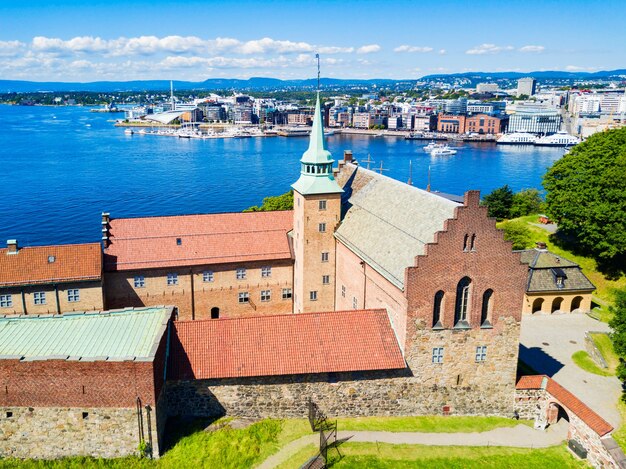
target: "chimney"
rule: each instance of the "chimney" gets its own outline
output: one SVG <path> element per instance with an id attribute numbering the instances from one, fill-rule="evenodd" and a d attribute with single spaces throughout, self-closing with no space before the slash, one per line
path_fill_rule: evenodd
<path id="1" fill-rule="evenodd" d="M 348 163 L 353 161 L 353 157 L 352 152 L 351 150 L 344 150 L 344 162 Z"/>
<path id="2" fill-rule="evenodd" d="M 547 244 L 544 242 L 536 242 L 536 249 L 539 250 L 547 250 Z"/>
<path id="3" fill-rule="evenodd" d="M 106 248 L 110 245 L 109 234 L 109 230 L 110 214 L 108 213 L 102 212 L 102 219 L 101 223 L 102 227 L 102 239 L 103 247 Z"/>
<path id="4" fill-rule="evenodd" d="M 18 247 L 18 243 L 16 239 L 9 239 L 11 240 L 7 240 L 7 254 L 17 254 L 19 249 Z"/>

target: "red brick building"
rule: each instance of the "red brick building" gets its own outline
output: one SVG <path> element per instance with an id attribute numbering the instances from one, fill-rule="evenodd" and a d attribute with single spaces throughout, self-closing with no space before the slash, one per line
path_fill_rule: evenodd
<path id="1" fill-rule="evenodd" d="M 497 134 L 502 132 L 502 120 L 497 117 L 490 116 L 486 114 L 477 114 L 466 118 L 465 132 L 481 134 Z"/>

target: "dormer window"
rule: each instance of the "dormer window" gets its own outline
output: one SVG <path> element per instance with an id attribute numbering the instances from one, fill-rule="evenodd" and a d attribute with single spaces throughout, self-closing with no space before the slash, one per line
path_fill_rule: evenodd
<path id="1" fill-rule="evenodd" d="M 557 288 L 564 288 L 565 284 L 564 283 L 567 278 L 567 276 L 564 271 L 560 268 L 552 268 L 551 271 L 554 277 L 554 280 Z"/>

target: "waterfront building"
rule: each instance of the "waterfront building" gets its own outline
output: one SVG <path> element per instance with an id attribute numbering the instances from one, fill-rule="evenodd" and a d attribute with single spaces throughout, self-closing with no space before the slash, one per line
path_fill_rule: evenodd
<path id="1" fill-rule="evenodd" d="M 427 132 L 431 131 L 436 130 L 437 126 L 437 115 L 432 115 L 426 116 L 414 115 L 413 118 L 413 123 L 412 130 L 419 132 Z"/>
<path id="2" fill-rule="evenodd" d="M 393 115 L 395 116 L 390 116 L 388 119 L 388 123 L 387 128 L 390 130 L 398 130 L 403 128 L 403 119 L 401 115 Z"/>
<path id="3" fill-rule="evenodd" d="M 0 250 L 0 315 L 31 315 L 103 309 L 103 294 L 102 257 L 100 243 L 27 247 L 19 247 L 17 240 L 8 240 L 6 248 Z"/>
<path id="4" fill-rule="evenodd" d="M 524 95 L 529 96 L 533 96 L 536 92 L 536 86 L 537 84 L 535 79 L 530 77 L 525 77 L 527 78 L 522 78 L 518 80 L 517 85 L 517 95 L 519 96 Z"/>
<path id="5" fill-rule="evenodd" d="M 372 121 L 372 117 L 369 112 L 355 112 L 352 117 L 352 125 L 354 128 L 369 129 L 373 125 Z"/>
<path id="6" fill-rule="evenodd" d="M 437 118 L 437 131 L 445 133 L 465 133 L 466 126 L 465 124 L 466 120 L 466 116 L 462 115 L 457 115 L 439 114 Z"/>
<path id="7" fill-rule="evenodd" d="M 562 118 L 560 113 L 556 110 L 547 109 L 543 107 L 533 107 L 529 106 L 523 107 L 518 106 L 517 110 L 509 117 L 508 132 L 523 132 L 539 134 L 550 134 L 558 132 L 561 127 Z"/>
<path id="8" fill-rule="evenodd" d="M 468 111 L 467 107 L 468 103 L 468 98 L 460 98 L 455 100 L 446 100 L 444 106 L 445 113 L 450 114 L 466 114 Z"/>
<path id="9" fill-rule="evenodd" d="M 506 107 L 506 103 L 502 101 L 491 101 L 489 102 L 476 101 L 472 102 L 468 102 L 467 109 L 467 114 L 475 114 L 479 113 L 491 115 L 498 115 L 504 112 Z"/>
<path id="10" fill-rule="evenodd" d="M 520 251 L 522 262 L 527 263 L 529 267 L 529 275 L 527 291 L 525 295 L 523 313 L 528 314 L 545 313 L 549 314 L 579 312 L 587 312 L 591 311 L 592 295 L 595 287 L 584 274 L 578 264 L 548 251 L 545 243 L 537 243 L 537 248 L 528 250 Z"/>
<path id="11" fill-rule="evenodd" d="M 502 126 L 503 120 L 497 117 L 490 116 L 486 114 L 478 114 L 467 117 L 465 121 L 465 132 L 469 133 L 488 134 L 497 134 L 503 132 Z"/>
<path id="12" fill-rule="evenodd" d="M 476 92 L 480 94 L 485 93 L 489 93 L 494 92 L 499 90 L 499 85 L 496 83 L 478 83 L 476 87 Z"/>

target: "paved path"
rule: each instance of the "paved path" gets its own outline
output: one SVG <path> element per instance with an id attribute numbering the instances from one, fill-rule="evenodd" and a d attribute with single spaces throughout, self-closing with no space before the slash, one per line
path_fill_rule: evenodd
<path id="1" fill-rule="evenodd" d="M 394 444 L 414 444 L 440 446 L 497 446 L 542 448 L 557 445 L 566 439 L 568 423 L 562 419 L 555 425 L 551 426 L 544 432 L 521 424 L 514 427 L 505 427 L 479 433 L 428 433 L 406 432 L 360 431 L 338 431 L 338 439 L 349 438 L 349 442 L 376 442 Z M 310 444 L 319 445 L 319 434 L 312 434 L 300 438 L 287 444 L 283 448 L 260 464 L 256 469 L 272 469 L 288 459 L 304 447 Z"/>
<path id="2" fill-rule="evenodd" d="M 621 417 L 616 405 L 621 394 L 621 384 L 616 377 L 604 377 L 587 372 L 578 367 L 571 359 L 573 353 L 580 350 L 585 350 L 584 335 L 586 331 L 608 332 L 610 329 L 607 324 L 593 319 L 584 314 L 573 313 L 569 314 L 524 316 L 522 320 L 520 345 L 520 358 L 540 373 L 549 375 L 580 399 L 615 427 L 621 426 Z"/>

